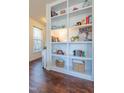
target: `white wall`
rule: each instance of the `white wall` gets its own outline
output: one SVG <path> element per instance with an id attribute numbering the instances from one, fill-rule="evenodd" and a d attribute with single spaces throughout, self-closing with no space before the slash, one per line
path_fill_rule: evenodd
<path id="1" fill-rule="evenodd" d="M 41 57 L 41 53 L 40 52 L 36 53 L 38 52 L 33 52 L 33 31 L 32 30 L 33 26 L 39 27 L 39 28 L 43 29 L 43 47 L 45 43 L 45 31 L 44 26 L 43 26 L 38 22 L 32 18 L 30 16 L 29 23 L 29 61 L 31 61 Z"/>

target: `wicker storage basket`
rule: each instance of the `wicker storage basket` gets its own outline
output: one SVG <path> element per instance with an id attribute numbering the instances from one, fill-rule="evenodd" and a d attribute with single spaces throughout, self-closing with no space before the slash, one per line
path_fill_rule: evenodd
<path id="1" fill-rule="evenodd" d="M 85 71 L 85 63 L 78 63 L 74 62 L 72 63 L 73 65 L 73 70 L 77 72 L 84 73 Z"/>
<path id="2" fill-rule="evenodd" d="M 59 60 L 55 60 L 57 61 L 55 62 L 57 67 L 64 67 L 64 62 Z"/>

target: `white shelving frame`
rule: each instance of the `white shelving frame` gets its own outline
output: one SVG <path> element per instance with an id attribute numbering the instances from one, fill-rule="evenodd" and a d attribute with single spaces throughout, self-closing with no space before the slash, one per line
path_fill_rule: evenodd
<path id="1" fill-rule="evenodd" d="M 92 37 L 92 41 L 71 42 L 68 40 L 70 39 L 69 36 L 69 29 L 75 29 L 88 27 L 92 27 L 92 36 L 93 34 L 93 24 L 92 26 L 93 22 L 92 24 L 84 25 L 70 27 L 69 20 L 70 15 L 72 15 L 74 13 L 87 10 L 87 9 L 91 9 L 92 11 L 92 6 L 89 6 L 72 12 L 69 11 L 70 6 L 69 8 L 69 1 L 71 0 L 62 0 L 60 1 L 61 0 L 57 1 L 51 4 L 48 4 L 46 8 L 47 8 L 46 10 L 47 20 L 48 24 L 47 22 L 46 32 L 47 34 L 45 35 L 47 35 L 46 39 L 47 45 L 47 70 L 52 70 L 62 73 L 71 75 L 77 77 L 84 79 L 90 80 L 93 81 L 94 73 L 93 69 L 94 70 L 93 66 L 94 68 L 93 49 L 93 35 Z M 57 18 L 63 17 L 64 15 L 66 18 L 67 23 L 66 27 L 67 31 L 67 42 L 53 42 L 51 41 L 51 37 L 52 27 L 51 29 L 52 21 L 53 21 Z M 73 56 L 70 56 L 69 51 L 69 46 L 72 44 L 91 44 L 92 46 L 92 58 L 85 58 Z M 78 59 L 80 60 L 91 61 L 92 66 L 92 70 L 91 74 L 81 74 L 70 70 L 70 59 Z M 65 14 L 52 17 L 51 16 L 51 9 L 52 7 L 62 3 L 64 2 L 67 2 L 67 10 Z M 62 55 L 52 54 L 52 45 L 54 45 L 55 44 L 65 44 L 67 48 L 66 49 L 66 53 L 67 53 L 66 55 Z M 52 57 L 61 57 L 66 58 L 66 63 L 67 69 L 63 69 L 58 67 L 54 67 L 52 61 Z M 91 13 L 92 15 L 94 14 L 92 13 Z"/>

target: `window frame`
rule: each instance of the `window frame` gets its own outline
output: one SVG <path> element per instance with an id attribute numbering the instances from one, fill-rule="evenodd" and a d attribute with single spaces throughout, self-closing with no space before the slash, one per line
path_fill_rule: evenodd
<path id="1" fill-rule="evenodd" d="M 43 34 L 42 30 L 44 30 L 38 27 L 34 26 L 32 27 L 33 37 L 33 53 L 38 53 L 42 51 L 43 47 L 42 48 L 43 44 Z M 34 38 L 34 28 L 39 29 L 41 34 L 41 38 L 39 39 Z M 41 43 L 41 48 L 40 49 L 36 49 L 35 46 L 35 39 L 38 43 L 39 40 Z"/>

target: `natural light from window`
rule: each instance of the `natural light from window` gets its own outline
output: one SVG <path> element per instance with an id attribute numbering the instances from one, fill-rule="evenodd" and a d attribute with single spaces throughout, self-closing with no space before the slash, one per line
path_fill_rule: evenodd
<path id="1" fill-rule="evenodd" d="M 34 47 L 33 48 L 33 52 L 40 52 L 42 49 L 42 32 L 40 28 L 34 27 L 33 28 L 33 41 Z"/>

